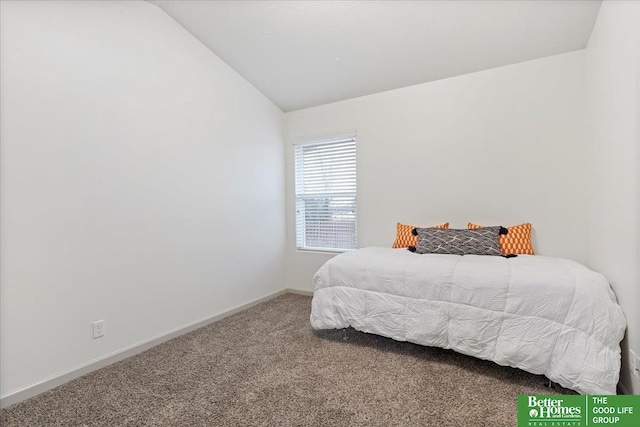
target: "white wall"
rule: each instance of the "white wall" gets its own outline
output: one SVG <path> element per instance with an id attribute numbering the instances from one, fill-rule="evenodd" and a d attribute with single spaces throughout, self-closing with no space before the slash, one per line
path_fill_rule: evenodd
<path id="1" fill-rule="evenodd" d="M 589 265 L 606 276 L 614 289 L 627 318 L 628 326 L 626 340 L 623 346 L 623 366 L 621 380 L 628 392 L 640 395 L 640 381 L 631 375 L 629 348 L 640 354 L 640 222 L 640 79 L 640 2 L 608 1 L 603 2 L 586 51 L 585 69 L 587 110 L 586 119 L 586 136 L 590 144 L 591 164 L 590 171 L 592 192 L 591 197 L 589 232 L 590 244 Z"/>
<path id="2" fill-rule="evenodd" d="M 357 129 L 358 246 L 392 246 L 396 221 L 425 226 L 450 221 L 453 228 L 466 228 L 467 221 L 508 226 L 530 221 L 534 227 L 534 246 L 539 254 L 564 257 L 585 261 L 587 254 L 587 224 L 586 153 L 583 139 L 584 61 L 583 50 L 335 103 L 285 114 L 285 141 L 287 152 L 287 287 L 312 291 L 311 276 L 332 255 L 296 251 L 292 138 L 330 133 L 347 129 Z"/>
<path id="3" fill-rule="evenodd" d="M 7 396 L 22 388 L 144 340 L 216 314 L 283 288 L 284 228 L 284 154 L 282 146 L 282 112 L 156 6 L 143 2 L 1 2 L 1 62 L 1 312 L 0 395 Z M 91 340 L 90 322 L 105 319 L 106 337 Z"/>

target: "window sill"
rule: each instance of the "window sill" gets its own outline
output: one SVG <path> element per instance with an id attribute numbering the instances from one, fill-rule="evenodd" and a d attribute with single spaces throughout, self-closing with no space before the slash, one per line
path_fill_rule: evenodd
<path id="1" fill-rule="evenodd" d="M 325 249 L 303 248 L 296 248 L 297 252 L 306 253 L 315 253 L 334 254 L 338 254 L 351 251 L 355 249 Z"/>

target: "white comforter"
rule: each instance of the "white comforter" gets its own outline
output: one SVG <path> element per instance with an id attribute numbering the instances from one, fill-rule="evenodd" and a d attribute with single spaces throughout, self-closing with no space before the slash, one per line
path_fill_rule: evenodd
<path id="1" fill-rule="evenodd" d="M 563 386 L 584 394 L 615 394 L 620 370 L 620 343 L 626 327 L 625 319 L 612 290 L 603 276 L 574 261 L 550 257 L 521 255 L 510 259 L 495 256 L 419 255 L 406 250 L 370 247 L 338 255 L 321 267 L 314 277 L 315 290 L 312 304 L 311 325 L 316 329 L 353 328 L 403 341 L 452 349 L 458 352 L 543 375 Z"/>

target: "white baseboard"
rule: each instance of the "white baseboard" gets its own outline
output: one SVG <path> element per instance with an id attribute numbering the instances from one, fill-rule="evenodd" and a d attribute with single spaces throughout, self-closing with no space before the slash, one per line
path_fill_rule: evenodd
<path id="1" fill-rule="evenodd" d="M 213 316 L 172 330 L 168 332 L 148 339 L 118 350 L 67 370 L 53 375 L 47 378 L 14 391 L 0 397 L 0 408 L 4 408 L 37 395 L 96 370 L 140 353 L 169 340 L 177 337 L 245 310 L 262 302 L 275 298 L 288 292 L 297 294 L 308 295 L 313 294 L 294 290 L 284 289 L 258 298 L 244 304 L 239 305 L 224 312 Z"/>
<path id="2" fill-rule="evenodd" d="M 306 296 L 313 296 L 313 291 L 300 290 L 296 289 L 287 288 L 286 290 L 285 288 L 285 292 L 293 294 L 301 295 Z"/>

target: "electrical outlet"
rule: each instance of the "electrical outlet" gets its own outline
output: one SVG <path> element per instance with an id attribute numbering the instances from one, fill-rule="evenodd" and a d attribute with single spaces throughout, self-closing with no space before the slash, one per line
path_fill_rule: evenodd
<path id="1" fill-rule="evenodd" d="M 633 375 L 640 379 L 640 356 L 636 355 L 632 350 L 630 350 L 632 363 L 633 371 Z"/>
<path id="2" fill-rule="evenodd" d="M 92 333 L 93 339 L 96 339 L 102 337 L 105 333 L 105 329 L 104 320 L 99 320 L 92 323 Z"/>

